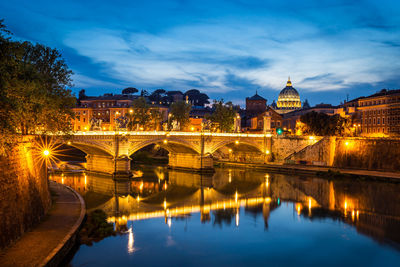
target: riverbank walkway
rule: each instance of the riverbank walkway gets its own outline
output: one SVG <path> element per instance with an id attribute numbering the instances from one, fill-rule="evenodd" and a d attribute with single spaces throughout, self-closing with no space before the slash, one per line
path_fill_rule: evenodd
<path id="1" fill-rule="evenodd" d="M 50 189 L 57 199 L 53 199 L 53 205 L 48 213 L 41 223 L 40 223 L 30 231 L 26 233 L 14 244 L 0 254 L 0 267 L 10 266 L 14 267 L 21 266 L 56 266 L 64 257 L 74 243 L 77 232 L 83 220 L 86 211 L 83 200 L 76 192 L 65 186 L 50 181 Z"/>
<path id="2" fill-rule="evenodd" d="M 357 169 L 347 169 L 334 167 L 318 166 L 313 165 L 283 164 L 262 164 L 244 163 L 222 162 L 218 162 L 222 165 L 230 166 L 235 167 L 242 167 L 268 171 L 275 172 L 292 173 L 303 174 L 312 174 L 314 175 L 320 172 L 327 172 L 329 171 L 334 172 L 338 172 L 341 174 L 345 174 L 358 176 L 362 176 L 384 180 L 400 181 L 400 172 L 380 171 Z"/>

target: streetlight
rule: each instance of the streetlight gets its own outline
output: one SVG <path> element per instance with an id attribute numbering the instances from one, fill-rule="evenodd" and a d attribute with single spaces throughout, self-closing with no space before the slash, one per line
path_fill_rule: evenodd
<path id="1" fill-rule="evenodd" d="M 50 154 L 50 150 L 48 149 L 44 149 L 42 153 L 43 153 L 45 160 L 45 171 L 46 179 L 48 182 L 48 162 Z"/>

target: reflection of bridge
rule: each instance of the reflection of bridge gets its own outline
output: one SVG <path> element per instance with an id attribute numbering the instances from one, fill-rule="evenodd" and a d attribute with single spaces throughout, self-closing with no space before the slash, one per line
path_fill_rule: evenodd
<path id="1" fill-rule="evenodd" d="M 295 202 L 296 212 L 300 215 L 310 217 L 323 217 L 339 219 L 355 227 L 360 232 L 382 242 L 389 240 L 400 245 L 400 204 L 399 185 L 390 183 L 362 182 L 350 180 L 340 180 L 330 181 L 318 178 L 294 177 L 278 174 L 268 175 L 261 172 L 251 172 L 238 169 L 224 170 L 218 169 L 213 175 L 202 175 L 195 173 L 184 173 L 172 170 L 168 170 L 168 183 L 162 179 L 160 185 L 156 178 L 146 182 L 157 186 L 158 190 L 153 187 L 150 195 L 144 196 L 143 180 L 120 180 L 116 181 L 105 176 L 99 176 L 91 174 L 67 178 L 63 176 L 51 178 L 57 181 L 71 186 L 84 195 L 88 191 L 95 192 L 108 197 L 91 209 L 100 208 L 108 213 L 110 221 L 123 223 L 127 220 L 137 220 L 156 217 L 168 217 L 181 216 L 195 212 L 200 212 L 202 220 L 210 219 L 209 213 L 227 209 L 233 211 L 232 216 L 238 216 L 238 209 L 251 210 L 262 214 L 267 225 L 270 212 L 277 207 L 279 200 Z M 140 193 L 140 201 L 133 192 Z M 169 187 L 164 187 L 166 182 Z"/>
<path id="2" fill-rule="evenodd" d="M 77 132 L 68 143 L 68 144 L 77 148 L 83 151 L 87 154 L 87 169 L 90 171 L 106 173 L 130 174 L 130 155 L 143 148 L 149 145 L 155 144 L 165 149 L 169 152 L 169 165 L 172 167 L 202 170 L 213 169 L 213 158 L 217 158 L 222 156 L 231 160 L 243 160 L 250 159 L 254 162 L 263 163 L 270 161 L 272 156 L 278 161 L 281 161 L 288 156 L 310 145 L 314 144 L 317 140 L 300 137 L 277 137 L 266 134 L 218 133 L 177 132 L 152 132 Z"/>

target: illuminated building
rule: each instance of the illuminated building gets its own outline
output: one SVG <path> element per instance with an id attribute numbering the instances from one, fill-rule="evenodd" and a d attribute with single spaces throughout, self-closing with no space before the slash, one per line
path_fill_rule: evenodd
<path id="1" fill-rule="evenodd" d="M 72 110 L 75 112 L 75 118 L 72 122 L 74 131 L 84 131 L 95 130 L 110 131 L 115 130 L 116 125 L 114 120 L 120 117 L 124 117 L 128 114 L 133 112 L 132 107 L 132 102 L 139 96 L 129 95 L 122 95 L 104 94 L 103 96 L 95 97 L 90 97 L 80 100 L 80 104 Z M 151 108 L 158 108 L 162 116 L 162 121 L 166 121 L 168 114 L 168 107 L 154 106 Z M 93 121 L 101 122 L 94 129 Z"/>
<path id="2" fill-rule="evenodd" d="M 299 94 L 297 90 L 293 87 L 289 77 L 285 88 L 282 89 L 278 97 L 278 100 L 276 104 L 275 110 L 279 113 L 281 114 L 289 112 L 295 110 L 301 109 L 301 103 Z"/>
<path id="3" fill-rule="evenodd" d="M 356 126 L 360 125 L 360 133 L 365 136 L 395 136 L 400 135 L 400 89 L 396 90 L 388 90 L 384 89 L 379 92 L 370 96 L 359 99 L 357 110 L 359 122 Z"/>

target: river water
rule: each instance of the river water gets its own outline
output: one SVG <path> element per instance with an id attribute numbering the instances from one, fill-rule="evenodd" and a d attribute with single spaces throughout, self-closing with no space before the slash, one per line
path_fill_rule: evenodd
<path id="1" fill-rule="evenodd" d="M 307 176 L 287 175 L 248 170 L 219 168 L 214 175 L 203 175 L 169 170 L 164 167 L 141 166 L 133 179 L 116 181 L 109 177 L 83 173 L 51 175 L 50 179 L 71 186 L 85 198 L 88 210 L 103 209 L 108 216 L 108 221 L 113 223 L 118 234 L 104 239 L 90 246 L 81 245 L 70 262 L 70 266 L 130 266 L 134 265 L 171 266 L 241 266 L 250 265 L 293 266 L 297 265 L 326 266 L 396 266 L 400 261 L 400 184 L 385 182 L 342 179 L 331 180 Z"/>

